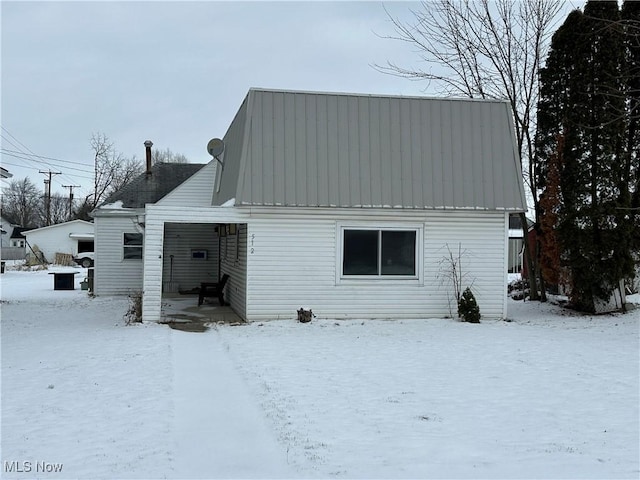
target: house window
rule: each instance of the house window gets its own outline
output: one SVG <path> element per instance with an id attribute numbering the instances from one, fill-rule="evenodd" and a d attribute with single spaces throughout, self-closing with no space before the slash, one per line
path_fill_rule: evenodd
<path id="1" fill-rule="evenodd" d="M 342 277 L 349 277 L 360 276 L 418 278 L 418 229 L 407 229 L 342 228 Z"/>
<path id="2" fill-rule="evenodd" d="M 192 249 L 191 252 L 191 256 L 192 260 L 207 260 L 208 255 L 208 251 L 206 249 L 204 250 L 200 250 Z"/>
<path id="3" fill-rule="evenodd" d="M 124 233 L 123 242 L 123 259 L 127 260 L 130 259 L 142 259 L 143 247 L 143 235 L 139 233 Z"/>

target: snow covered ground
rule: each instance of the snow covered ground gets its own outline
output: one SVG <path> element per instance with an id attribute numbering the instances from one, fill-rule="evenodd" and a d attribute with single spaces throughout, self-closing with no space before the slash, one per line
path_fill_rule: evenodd
<path id="1" fill-rule="evenodd" d="M 488 321 L 475 325 L 444 319 L 401 321 L 277 321 L 237 326 L 217 325 L 204 333 L 188 333 L 157 324 L 123 325 L 128 299 L 116 297 L 90 298 L 85 291 L 55 291 L 49 273 L 8 271 L 1 276 L 2 418 L 2 478 L 621 478 L 639 478 L 640 308 L 626 315 L 582 316 L 548 304 L 509 302 L 511 322 Z"/>

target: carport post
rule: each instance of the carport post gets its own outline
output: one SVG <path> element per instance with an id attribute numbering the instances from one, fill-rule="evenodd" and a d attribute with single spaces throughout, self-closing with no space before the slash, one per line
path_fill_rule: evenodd
<path id="1" fill-rule="evenodd" d="M 151 214 L 148 209 L 145 218 L 144 249 L 143 280 L 143 296 L 142 317 L 143 321 L 151 321 L 158 322 L 161 318 L 161 306 L 163 265 L 164 219 L 159 216 Z"/>

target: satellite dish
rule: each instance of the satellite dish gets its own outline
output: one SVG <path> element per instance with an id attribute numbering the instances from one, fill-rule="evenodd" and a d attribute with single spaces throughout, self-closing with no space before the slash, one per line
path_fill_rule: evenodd
<path id="1" fill-rule="evenodd" d="M 224 152 L 225 146 L 223 140 L 217 138 L 213 138 L 208 142 L 207 146 L 207 150 L 210 155 L 216 158 Z"/>

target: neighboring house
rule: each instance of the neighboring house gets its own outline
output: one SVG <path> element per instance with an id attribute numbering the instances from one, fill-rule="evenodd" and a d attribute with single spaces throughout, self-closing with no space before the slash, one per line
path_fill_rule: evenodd
<path id="1" fill-rule="evenodd" d="M 159 163 L 148 169 L 119 191 L 110 196 L 104 203 L 92 212 L 95 226 L 95 246 L 93 292 L 98 295 L 127 294 L 136 290 L 142 290 L 143 282 L 143 242 L 145 205 L 154 203 L 166 196 L 177 186 L 184 183 L 197 172 L 203 168 L 204 164 Z M 175 235 L 186 235 L 188 228 L 183 232 L 178 231 Z"/>
<path id="2" fill-rule="evenodd" d="M 526 269 L 524 258 L 524 237 L 521 220 L 518 214 L 511 214 L 509 217 L 509 236 L 508 259 L 508 273 L 517 274 L 522 274 Z M 533 226 L 533 221 L 527 218 L 528 228 L 529 232 Z"/>
<path id="3" fill-rule="evenodd" d="M 128 212 L 129 232 L 144 233 L 144 249 L 137 238 L 138 255 L 143 254 L 143 319 L 160 321 L 163 289 L 189 289 L 229 274 L 225 297 L 237 314 L 248 321 L 295 318 L 298 308 L 310 308 L 320 318 L 426 318 L 447 316 L 457 308 L 451 305 L 452 287 L 446 282 L 448 250 L 464 252 L 459 263 L 465 278 L 463 287 L 471 286 L 484 317 L 503 318 L 507 315 L 507 287 L 509 214 L 527 210 L 510 106 L 504 101 L 341 94 L 250 89 L 224 137 L 224 153 L 182 185 L 161 200 L 136 205 L 137 223 Z M 121 265 L 125 264 L 127 241 L 119 222 L 109 251 L 118 252 Z M 102 281 L 104 291 L 114 291 L 126 276 L 116 271 Z M 103 239 L 99 223 L 106 212 L 96 212 L 97 244 Z M 114 218 L 125 215 L 113 209 Z M 96 275 L 101 269 L 96 259 Z"/>
<path id="4" fill-rule="evenodd" d="M 29 253 L 32 254 L 31 249 L 41 252 L 46 262 L 51 263 L 55 263 L 56 259 L 56 254 L 75 255 L 79 253 L 93 251 L 94 245 L 94 224 L 83 220 L 74 220 L 67 222 L 48 226 L 36 229 L 26 230 L 23 233 L 29 246 Z"/>
<path id="5" fill-rule="evenodd" d="M 14 224 L 8 219 L 4 217 L 1 217 L 0 222 L 0 242 L 1 248 L 0 257 L 4 260 L 21 260 L 25 258 L 25 239 L 21 232 L 24 230 Z"/>
<path id="6" fill-rule="evenodd" d="M 14 226 L 8 219 L 3 216 L 0 219 L 0 257 L 4 260 L 13 260 L 16 253 L 20 254 L 10 247 L 10 239 Z M 13 175 L 8 170 L 3 167 L 0 167 L 0 193 L 4 193 L 4 189 L 8 187 L 7 179 L 11 178 Z M 23 254 L 21 258 L 25 258 Z"/>
<path id="7" fill-rule="evenodd" d="M 9 242 L 9 247 L 16 248 L 25 248 L 26 244 L 26 240 L 23 233 L 28 229 L 18 226 L 14 226 L 11 232 Z"/>
<path id="8" fill-rule="evenodd" d="M 10 220 L 4 217 L 0 217 L 0 246 L 3 248 L 9 247 L 10 242 L 9 240 L 11 235 L 13 231 L 14 225 Z"/>
<path id="9" fill-rule="evenodd" d="M 5 189 L 9 187 L 10 183 L 9 183 L 8 179 L 13 177 L 13 173 L 12 175 L 8 170 L 3 167 L 0 167 L 0 187 L 2 191 L 1 193 L 3 193 Z"/>

